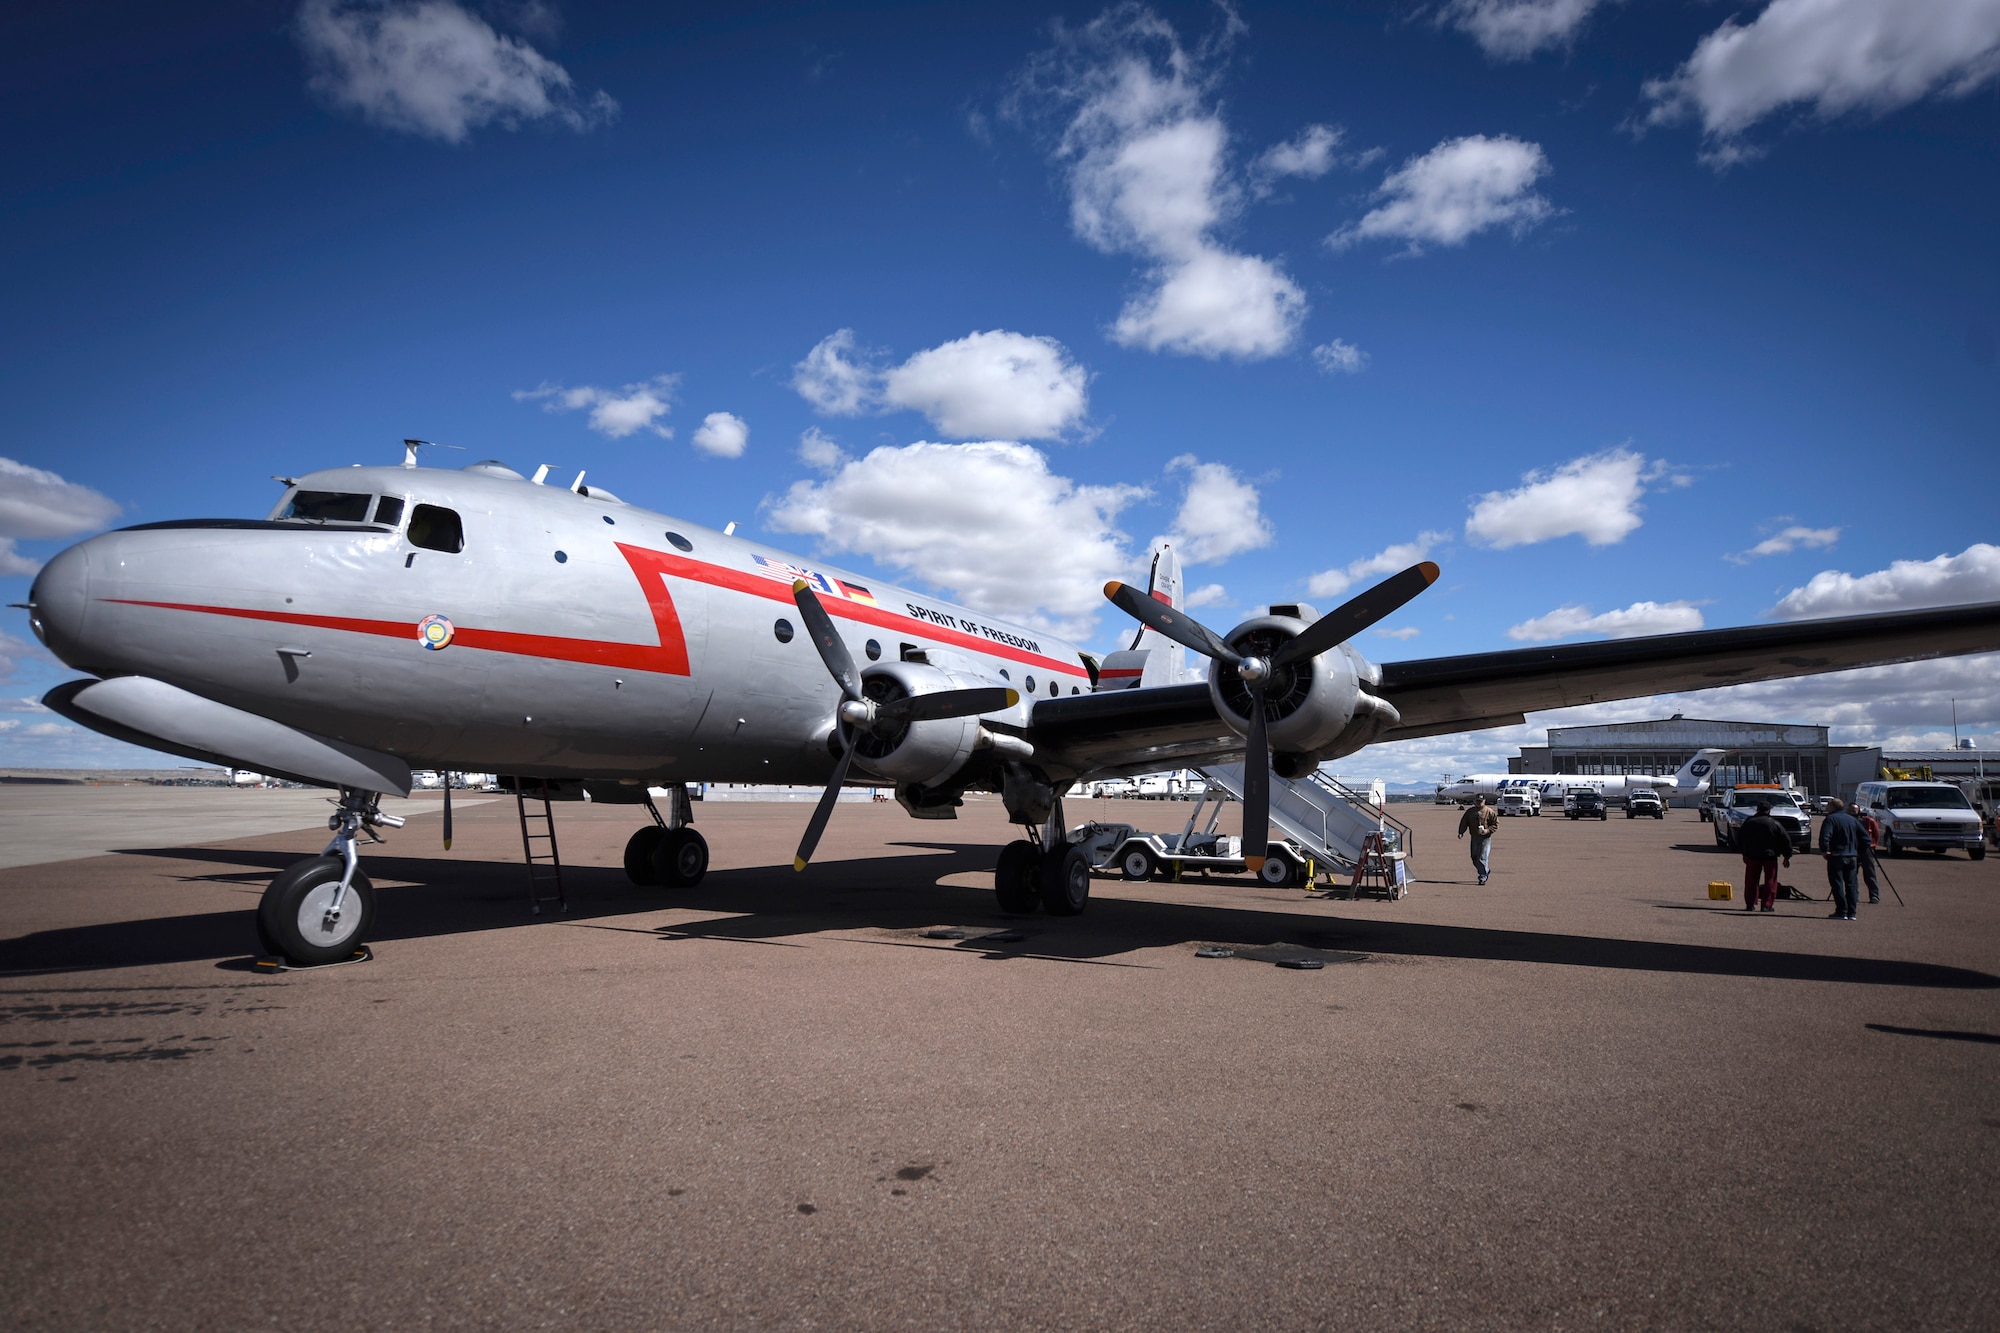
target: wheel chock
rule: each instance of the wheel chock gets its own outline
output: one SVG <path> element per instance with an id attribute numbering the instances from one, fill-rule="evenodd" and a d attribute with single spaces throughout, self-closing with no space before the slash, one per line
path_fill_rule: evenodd
<path id="1" fill-rule="evenodd" d="M 322 964 L 298 964 L 279 956 L 263 956 L 253 960 L 253 971 L 265 974 L 302 971 L 321 970 L 374 960 L 372 951 L 366 944 L 354 950 L 349 957 Z"/>

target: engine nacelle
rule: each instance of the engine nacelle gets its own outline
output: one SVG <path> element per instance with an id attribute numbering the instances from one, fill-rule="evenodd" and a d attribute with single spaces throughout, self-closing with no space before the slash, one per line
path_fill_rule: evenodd
<path id="1" fill-rule="evenodd" d="M 1313 658 L 1275 669 L 1265 689 L 1266 727 L 1275 766 L 1283 776 L 1300 776 L 1324 759 L 1356 752 L 1401 720 L 1394 707 L 1366 691 L 1380 681 L 1380 669 L 1344 643 Z M 1304 631 L 1308 621 L 1275 613 L 1246 620 L 1224 637 L 1239 654 L 1267 657 Z M 1220 715 L 1235 731 L 1248 735 L 1251 694 L 1234 667 L 1218 662 L 1211 666 L 1209 682 L 1212 699 Z"/>
<path id="2" fill-rule="evenodd" d="M 880 725 L 876 731 L 853 732 L 857 764 L 868 772 L 893 782 L 935 785 L 963 768 L 977 746 L 981 723 L 976 716 Z M 995 683 L 982 680 L 965 680 L 929 664 L 899 661 L 872 664 L 862 671 L 863 694 L 878 703 L 958 688 Z"/>

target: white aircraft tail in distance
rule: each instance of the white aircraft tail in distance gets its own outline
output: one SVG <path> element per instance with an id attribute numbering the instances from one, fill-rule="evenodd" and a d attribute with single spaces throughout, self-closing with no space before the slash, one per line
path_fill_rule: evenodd
<path id="1" fill-rule="evenodd" d="M 1716 761 L 1728 751 L 1719 749 L 1701 749 L 1672 774 L 1547 775 L 1471 774 L 1436 788 L 1438 796 L 1467 804 L 1482 795 L 1496 798 L 1508 791 L 1535 789 L 1545 801 L 1559 802 L 1571 788 L 1589 787 L 1611 800 L 1621 800 L 1633 790 L 1650 789 L 1690 794 L 1707 790 Z"/>

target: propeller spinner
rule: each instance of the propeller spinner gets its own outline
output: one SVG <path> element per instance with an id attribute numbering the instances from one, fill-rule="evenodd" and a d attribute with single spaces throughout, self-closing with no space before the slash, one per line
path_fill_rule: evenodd
<path id="1" fill-rule="evenodd" d="M 1105 586 L 1106 597 L 1116 606 L 1158 633 L 1215 661 L 1233 666 L 1251 695 L 1245 761 L 1243 838 L 1249 870 L 1260 871 L 1268 843 L 1270 762 L 1265 693 L 1274 673 L 1317 656 L 1345 642 L 1394 612 L 1429 587 L 1439 577 L 1439 566 L 1427 561 L 1408 568 L 1344 603 L 1266 656 L 1240 654 L 1228 642 L 1198 622 L 1129 585 L 1114 581 Z"/>
<path id="2" fill-rule="evenodd" d="M 1013 688 L 987 687 L 940 691 L 884 702 L 868 698 L 850 653 L 817 595 L 805 580 L 793 583 L 793 597 L 809 636 L 842 694 L 835 724 L 841 729 L 842 751 L 828 784 L 811 817 L 794 860 L 795 871 L 804 871 L 828 822 L 855 756 L 854 734 L 859 731 L 875 732 L 886 726 L 921 721 L 972 716 L 1014 707 L 1021 697 Z"/>

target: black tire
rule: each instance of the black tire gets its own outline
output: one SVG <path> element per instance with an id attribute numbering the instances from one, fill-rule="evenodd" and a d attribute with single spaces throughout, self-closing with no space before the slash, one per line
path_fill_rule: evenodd
<path id="1" fill-rule="evenodd" d="M 1046 858 L 1041 865 L 1040 886 L 1042 902 L 1045 909 L 1051 916 L 1073 916 L 1081 914 L 1087 906 L 1090 890 L 1092 866 L 1084 851 L 1077 847 L 1070 847 Z"/>
<path id="2" fill-rule="evenodd" d="M 1150 881 L 1158 871 L 1158 863 L 1152 852 L 1144 846 L 1133 845 L 1127 848 L 1120 857 L 1119 866 L 1122 876 L 1129 881 Z"/>
<path id="3" fill-rule="evenodd" d="M 264 893 L 256 913 L 259 938 L 271 952 L 300 965 L 310 966 L 343 961 L 351 957 L 367 937 L 375 913 L 375 897 L 371 881 L 358 869 L 343 900 L 339 919 L 329 927 L 324 916 L 345 869 L 341 857 L 321 856 L 298 861 L 278 875 Z"/>
<path id="4" fill-rule="evenodd" d="M 1886 839 L 1886 851 L 1890 857 L 1901 859 L 1905 854 L 1905 849 L 1899 845 L 1893 835 L 1889 835 Z"/>
<path id="5" fill-rule="evenodd" d="M 654 886 L 660 883 L 654 864 L 654 856 L 658 846 L 666 831 L 658 825 L 650 824 L 635 831 L 626 844 L 623 857 L 624 870 L 632 884 L 639 886 Z"/>
<path id="6" fill-rule="evenodd" d="M 653 851 L 652 868 L 658 884 L 668 887 L 683 888 L 696 886 L 705 875 L 709 864 L 709 850 L 704 838 L 694 828 L 685 827 L 663 832 Z"/>
<path id="7" fill-rule="evenodd" d="M 1264 885 L 1276 888 L 1292 887 L 1298 876 L 1298 868 L 1291 859 L 1274 846 L 1268 849 L 1265 859 L 1257 874 Z"/>
<path id="8" fill-rule="evenodd" d="M 1040 881 L 1041 851 L 1037 844 L 1026 839 L 1007 843 L 1001 850 L 995 870 L 995 889 L 997 904 L 1004 914 L 1031 914 L 1041 907 Z"/>
<path id="9" fill-rule="evenodd" d="M 1982 845 L 1967 848 L 1968 854 L 1971 860 L 1978 861 L 1985 859 L 1987 849 Z"/>

